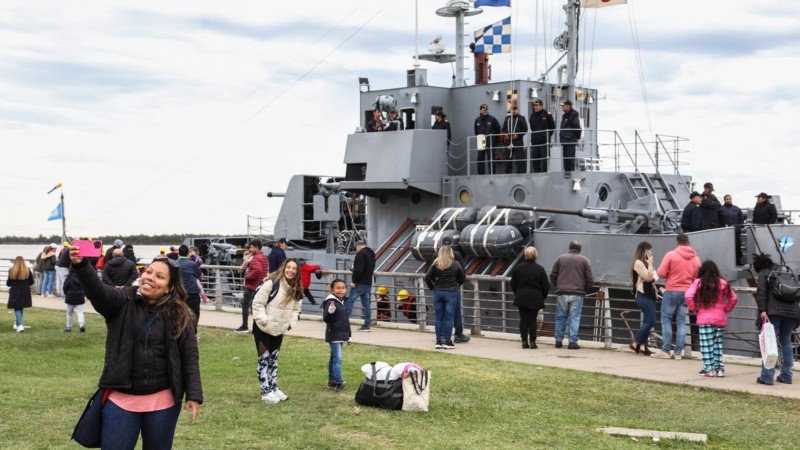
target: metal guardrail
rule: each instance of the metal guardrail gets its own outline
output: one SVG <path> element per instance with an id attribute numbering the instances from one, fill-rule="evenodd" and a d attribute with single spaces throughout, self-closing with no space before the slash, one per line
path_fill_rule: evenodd
<path id="1" fill-rule="evenodd" d="M 684 178 L 680 173 L 680 166 L 688 164 L 680 160 L 680 155 L 689 152 L 680 148 L 680 143 L 686 143 L 689 139 L 676 136 L 657 135 L 651 140 L 645 140 L 637 130 L 632 141 L 625 141 L 616 130 L 588 129 L 583 129 L 583 136 L 576 144 L 576 163 L 583 171 L 621 171 L 628 170 L 633 172 L 650 171 L 659 173 L 663 167 Z M 500 144 L 500 138 L 503 134 L 486 135 L 487 142 L 495 142 L 494 146 L 485 150 L 479 150 L 478 136 L 467 136 L 466 147 L 466 175 L 477 175 L 478 151 L 494 151 L 508 147 L 508 143 Z M 524 147 L 526 173 L 532 170 L 532 162 L 537 160 L 532 155 L 533 146 L 526 132 Z M 551 155 L 551 149 L 562 145 L 557 138 L 557 131 L 550 142 L 544 145 L 549 156 L 543 159 L 550 161 L 560 161 L 564 157 Z M 505 163 L 513 163 L 523 160 L 508 159 L 498 162 Z M 450 168 L 455 170 L 460 168 Z"/>
<path id="2" fill-rule="evenodd" d="M 606 348 L 629 343 L 640 326 L 641 314 L 632 296 L 630 284 L 623 282 L 597 282 L 596 292 L 586 297 L 583 308 L 579 336 L 582 340 L 600 342 Z M 433 328 L 435 320 L 431 291 L 424 286 L 424 274 L 410 273 L 376 272 L 371 299 L 371 314 L 373 323 L 397 323 L 423 330 Z M 467 277 L 462 289 L 462 315 L 465 329 L 473 335 L 479 335 L 487 331 L 518 334 L 519 320 L 518 310 L 514 306 L 509 277 L 475 275 Z M 754 324 L 757 312 L 752 296 L 755 292 L 755 288 L 733 287 L 740 299 L 738 305 L 728 317 L 730 324 L 725 334 L 724 353 L 756 357 L 759 353 L 758 334 Z M 204 281 L 206 293 L 218 309 L 239 308 L 243 290 L 241 272 L 237 267 L 203 265 L 207 275 Z M 348 282 L 352 272 L 342 270 L 322 270 L 322 280 L 312 279 L 310 290 L 319 303 L 326 297 L 329 283 L 338 277 Z M 540 337 L 552 337 L 555 323 L 555 296 L 551 295 L 546 300 L 538 322 Z M 390 300 L 380 316 L 388 319 L 378 320 L 378 298 L 374 291 L 380 285 L 387 287 Z M 415 299 L 411 312 L 416 312 L 416 321 L 408 317 L 409 307 L 396 297 L 401 290 L 407 290 Z M 657 321 L 650 338 L 652 348 L 661 347 L 661 315 L 657 313 Z M 319 307 L 304 303 L 303 314 L 322 315 Z M 363 310 L 359 300 L 353 305 L 353 319 L 363 319 Z M 691 332 L 686 339 L 687 353 L 691 352 Z M 691 328 L 687 323 L 687 334 Z"/>
<path id="3" fill-rule="evenodd" d="M 581 340 L 599 342 L 607 348 L 630 342 L 641 322 L 641 314 L 632 297 L 630 284 L 623 282 L 598 282 L 595 286 L 598 290 L 585 298 L 579 334 Z M 509 285 L 510 277 L 473 275 L 468 277 L 462 288 L 462 315 L 465 329 L 473 335 L 479 335 L 487 331 L 518 334 L 519 321 L 518 310 L 513 305 L 513 295 Z M 379 324 L 383 322 L 403 324 L 422 330 L 433 328 L 435 320 L 431 291 L 424 286 L 424 274 L 408 273 L 376 272 L 374 289 L 381 285 L 388 287 L 390 302 L 380 316 L 389 318 L 378 321 L 377 296 L 372 294 L 371 315 L 374 323 Z M 745 356 L 758 356 L 758 333 L 754 324 L 757 312 L 752 296 L 756 289 L 745 287 L 734 287 L 741 300 L 729 316 L 729 326 L 725 333 L 724 350 L 726 354 L 737 354 Z M 239 308 L 243 292 L 243 273 L 237 266 L 202 265 L 203 287 L 210 301 L 218 310 Z M 329 283 L 338 277 L 349 283 L 351 272 L 340 270 L 322 270 L 322 279 L 312 277 L 311 292 L 320 305 L 327 295 Z M 555 323 L 555 295 L 550 295 L 545 302 L 545 307 L 540 313 L 538 324 L 540 337 L 552 337 Z M 661 343 L 661 331 L 660 314 L 657 313 L 657 322 L 650 336 L 651 348 L 659 348 Z M 407 290 L 414 298 L 413 309 L 398 300 L 397 295 L 400 290 Z M 303 303 L 303 314 L 321 315 L 321 307 Z M 363 311 L 359 300 L 353 306 L 353 319 L 363 319 Z M 0 279 L 4 288 L 7 268 L 0 270 Z M 408 312 L 416 312 L 416 321 L 409 318 Z M 691 340 L 687 334 L 687 353 Z"/>

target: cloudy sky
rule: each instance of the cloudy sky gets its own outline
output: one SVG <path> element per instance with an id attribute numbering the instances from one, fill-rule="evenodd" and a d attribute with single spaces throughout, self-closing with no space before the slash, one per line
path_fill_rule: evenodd
<path id="1" fill-rule="evenodd" d="M 247 215 L 275 219 L 281 200 L 266 198 L 267 191 L 283 191 L 293 173 L 342 175 L 345 139 L 359 123 L 357 77 L 366 75 L 376 89 L 403 85 L 414 53 L 414 1 L 364 0 L 269 2 L 250 0 L 208 1 L 5 1 L 0 9 L 0 164 L 0 235 L 60 234 L 60 221 L 45 221 L 58 200 L 58 193 L 46 194 L 57 182 L 63 182 L 69 235 L 188 233 L 246 233 Z M 731 193 L 739 206 L 751 206 L 758 191 L 781 194 L 784 207 L 800 209 L 800 184 L 794 180 L 799 158 L 796 135 L 800 86 L 794 68 L 800 66 L 800 3 L 791 1 L 734 2 L 721 0 L 629 0 L 630 5 L 584 11 L 580 82 L 600 90 L 600 128 L 688 137 L 682 171 L 700 182 L 713 181 L 719 194 Z M 558 0 L 517 0 L 512 8 L 491 8 L 467 21 L 468 32 L 513 14 L 515 33 L 515 55 L 496 55 L 492 60 L 494 81 L 533 78 L 556 58 L 549 44 L 563 22 Z M 424 50 L 433 35 L 442 34 L 446 48 L 453 49 L 453 21 L 433 14 L 445 0 L 420 0 L 420 48 Z M 431 85 L 450 86 L 451 66 L 425 63 Z"/>

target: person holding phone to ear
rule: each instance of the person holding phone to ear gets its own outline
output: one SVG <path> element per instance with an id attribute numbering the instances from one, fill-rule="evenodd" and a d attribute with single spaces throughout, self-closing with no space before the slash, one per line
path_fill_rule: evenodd
<path id="1" fill-rule="evenodd" d="M 194 315 L 185 302 L 187 295 L 181 280 L 179 262 L 165 258 L 155 258 L 142 274 L 139 286 L 117 289 L 103 283 L 86 257 L 80 256 L 81 249 L 74 245 L 70 247 L 70 261 L 83 290 L 95 309 L 105 319 L 107 328 L 105 363 L 99 386 L 108 390 L 108 400 L 103 406 L 102 448 L 134 449 L 141 433 L 143 448 L 171 448 L 183 399 L 186 399 L 184 410 L 191 413 L 189 420 L 193 422 L 198 416 L 203 399 Z"/>
<path id="2" fill-rule="evenodd" d="M 656 316 L 656 297 L 655 282 L 658 278 L 654 264 L 652 246 L 649 242 L 643 241 L 637 246 L 631 268 L 631 281 L 635 289 L 635 300 L 642 312 L 642 322 L 640 328 L 635 335 L 635 340 L 629 345 L 632 350 L 642 356 L 649 356 L 653 353 L 649 349 L 649 334 L 655 324 Z"/>

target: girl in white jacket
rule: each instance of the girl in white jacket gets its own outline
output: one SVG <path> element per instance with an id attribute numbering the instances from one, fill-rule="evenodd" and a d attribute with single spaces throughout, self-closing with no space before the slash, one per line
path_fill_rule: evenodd
<path id="1" fill-rule="evenodd" d="M 267 278 L 255 295 L 252 306 L 254 323 L 252 327 L 258 355 L 257 375 L 261 386 L 262 401 L 269 404 L 277 403 L 289 398 L 277 387 L 278 365 L 278 357 L 284 333 L 290 329 L 298 321 L 303 295 L 303 289 L 301 283 L 298 262 L 294 259 L 287 259 L 277 271 Z"/>

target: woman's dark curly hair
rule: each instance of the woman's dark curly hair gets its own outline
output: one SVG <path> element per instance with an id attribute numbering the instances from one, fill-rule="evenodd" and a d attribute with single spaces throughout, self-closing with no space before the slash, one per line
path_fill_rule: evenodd
<path id="1" fill-rule="evenodd" d="M 754 253 L 753 268 L 757 273 L 763 270 L 772 268 L 775 264 L 772 259 L 770 254 L 763 253 L 755 254 Z"/>
<path id="2" fill-rule="evenodd" d="M 698 272 L 698 277 L 700 281 L 699 287 L 697 293 L 697 303 L 699 307 L 707 308 L 711 308 L 716 304 L 720 289 L 720 272 L 717 265 L 712 260 L 706 260 L 701 266 Z M 728 294 L 730 297 L 730 287 L 728 284 Z"/>
<path id="3" fill-rule="evenodd" d="M 169 275 L 169 280 L 166 294 L 151 304 L 158 311 L 158 315 L 167 323 L 171 324 L 173 333 L 171 337 L 176 340 L 186 331 L 190 329 L 195 332 L 195 315 L 188 306 L 186 302 L 188 295 L 181 280 L 179 265 L 173 263 L 162 257 L 153 260 L 153 263 L 159 262 L 163 263 L 168 267 Z"/>

